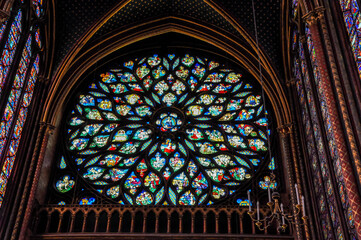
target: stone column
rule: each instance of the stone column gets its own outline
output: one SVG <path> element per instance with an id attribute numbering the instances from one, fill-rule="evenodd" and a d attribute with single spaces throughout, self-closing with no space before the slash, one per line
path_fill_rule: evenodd
<path id="1" fill-rule="evenodd" d="M 343 131 L 341 122 L 336 103 L 336 97 L 333 91 L 332 86 L 331 78 L 328 72 L 327 59 L 323 48 L 323 44 L 321 33 L 317 24 L 320 17 L 320 12 L 324 12 L 320 7 L 306 14 L 303 18 L 309 27 L 314 45 L 317 63 L 319 67 L 320 81 L 318 85 L 324 96 L 327 109 L 331 120 L 330 124 L 335 137 L 335 144 L 339 154 L 339 159 L 341 163 L 341 167 L 342 173 L 346 187 L 346 191 L 349 198 L 349 202 L 351 207 L 354 218 L 355 226 L 359 239 L 361 239 L 361 200 L 351 162 L 351 160 L 346 143 L 346 137 Z"/>
<path id="2" fill-rule="evenodd" d="M 289 153 L 290 147 L 290 134 L 292 130 L 292 126 L 291 124 L 287 124 L 278 128 L 280 142 L 282 158 L 282 162 L 286 165 L 287 177 L 288 177 L 287 181 L 289 182 L 289 191 L 291 199 L 291 202 L 293 206 L 297 205 L 296 196 L 296 194 L 294 188 L 294 183 L 295 183 L 293 175 L 293 171 L 291 161 L 292 163 L 291 157 Z M 297 238 L 298 239 L 303 239 L 303 236 L 301 228 L 299 216 L 298 218 L 297 214 L 297 210 L 294 206 L 293 209 L 293 215 L 295 215 L 295 227 Z"/>
<path id="3" fill-rule="evenodd" d="M 314 11 L 317 11 L 319 18 L 323 37 L 326 48 L 328 59 L 330 64 L 330 68 L 332 73 L 332 79 L 335 86 L 336 94 L 340 109 L 340 114 L 342 117 L 346 133 L 346 136 L 350 144 L 351 152 L 353 159 L 354 165 L 356 169 L 358 177 L 358 180 L 361 184 L 361 162 L 360 157 L 353 130 L 352 131 L 351 121 L 348 113 L 347 106 L 343 92 L 340 78 L 338 73 L 335 59 L 331 44 L 331 43 L 324 14 L 325 9 L 323 7 L 319 7 Z"/>
<path id="4" fill-rule="evenodd" d="M 24 239 L 29 222 L 36 191 L 44 158 L 47 145 L 50 136 L 53 132 L 54 128 L 55 127 L 48 123 L 41 123 L 39 134 L 37 138 L 33 156 L 32 157 L 26 182 L 18 213 L 14 227 L 13 232 L 11 239 L 14 240 L 16 239 L 18 231 L 20 227 L 20 234 L 18 239 Z M 30 188 L 29 197 L 27 201 L 26 198 Z M 21 214 L 25 209 L 25 213 L 24 216 Z M 34 176 L 32 173 L 35 171 Z"/>

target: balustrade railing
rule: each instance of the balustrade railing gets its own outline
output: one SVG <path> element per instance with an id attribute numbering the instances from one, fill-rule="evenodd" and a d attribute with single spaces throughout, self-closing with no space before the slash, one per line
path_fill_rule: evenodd
<path id="1" fill-rule="evenodd" d="M 71 239 L 76 236 L 89 236 L 90 232 L 94 236 L 117 235 L 123 235 L 129 238 L 129 234 L 135 234 L 163 235 L 172 234 L 180 235 L 185 234 L 192 235 L 207 236 L 215 234 L 220 237 L 243 236 L 247 236 L 251 238 L 270 239 L 293 239 L 291 232 L 281 233 L 277 232 L 277 226 L 273 226 L 269 228 L 265 232 L 261 232 L 255 227 L 247 213 L 248 208 L 236 206 L 198 207 L 178 206 L 180 207 L 160 206 L 156 206 L 148 207 L 144 206 L 128 207 L 117 205 L 68 205 L 64 206 L 54 205 L 41 206 L 36 212 L 33 227 L 33 239 L 46 239 L 47 236 L 52 239 L 57 239 L 56 236 L 61 237 L 58 239 Z M 267 214 L 267 210 L 261 209 L 261 215 Z"/>

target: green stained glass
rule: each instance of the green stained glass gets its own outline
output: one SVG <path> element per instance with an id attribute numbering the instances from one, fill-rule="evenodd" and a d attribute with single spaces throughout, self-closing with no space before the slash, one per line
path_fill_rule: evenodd
<path id="1" fill-rule="evenodd" d="M 69 191 L 74 187 L 75 183 L 75 181 L 71 179 L 72 178 L 68 175 L 66 175 L 64 176 L 56 182 L 56 188 L 59 192 L 64 193 Z"/>

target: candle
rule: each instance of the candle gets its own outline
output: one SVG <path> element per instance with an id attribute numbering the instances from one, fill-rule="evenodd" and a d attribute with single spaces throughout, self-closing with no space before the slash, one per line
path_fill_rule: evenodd
<path id="1" fill-rule="evenodd" d="M 297 203 L 299 206 L 300 202 L 298 188 L 297 184 L 295 184 L 296 195 L 297 199 Z"/>
<path id="2" fill-rule="evenodd" d="M 269 202 L 271 202 L 271 189 L 269 185 L 268 190 L 268 194 Z"/>
<path id="3" fill-rule="evenodd" d="M 250 190 L 248 190 L 248 194 L 249 208 L 249 212 L 253 211 L 252 210 L 251 207 L 251 203 Z"/>
<path id="4" fill-rule="evenodd" d="M 284 226 L 285 222 L 285 218 L 283 214 L 284 212 L 283 208 L 283 204 L 282 203 L 280 204 L 282 216 L 282 223 Z"/>
<path id="5" fill-rule="evenodd" d="M 261 219 L 260 218 L 259 204 L 259 201 L 257 201 L 257 220 Z"/>
<path id="6" fill-rule="evenodd" d="M 306 216 L 305 205 L 304 200 L 304 196 L 302 196 L 302 204 L 303 216 Z"/>

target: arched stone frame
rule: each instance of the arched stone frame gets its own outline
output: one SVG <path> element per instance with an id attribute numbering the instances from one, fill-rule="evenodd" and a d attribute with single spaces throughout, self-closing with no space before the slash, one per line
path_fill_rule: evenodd
<path id="1" fill-rule="evenodd" d="M 82 75 L 101 59 L 113 52 L 138 41 L 154 36 L 172 32 L 179 33 L 210 43 L 233 57 L 259 81 L 259 75 L 256 45 L 247 32 L 237 25 L 233 19 L 228 19 L 248 41 L 248 46 L 242 45 L 233 38 L 207 26 L 184 19 L 173 17 L 168 17 L 130 27 L 123 31 L 115 32 L 95 45 L 83 49 L 87 42 L 96 31 L 111 15 L 111 13 L 92 27 L 74 47 L 64 60 L 54 76 L 48 96 L 46 100 L 41 121 L 42 125 L 38 135 L 37 142 L 32 159 L 32 167 L 35 171 L 34 175 L 28 176 L 27 184 L 31 190 L 29 199 L 22 201 L 22 207 L 27 209 L 21 227 L 21 233 L 20 237 L 24 236 L 28 223 L 36 192 L 41 193 L 43 188 L 46 184 L 46 178 L 49 173 L 48 168 L 52 163 L 58 130 L 67 97 Z M 299 168 L 292 168 L 291 156 L 297 156 L 296 149 L 288 146 L 293 138 L 291 124 L 291 114 L 288 101 L 280 81 L 265 54 L 260 52 L 264 88 L 267 95 L 275 112 L 276 127 L 280 129 L 280 138 L 282 154 L 282 161 L 285 165 L 289 185 L 286 186 L 287 192 L 291 193 L 292 202 L 295 203 L 295 194 L 290 186 L 294 183 L 293 171 L 297 172 Z M 128 1 L 123 1 L 111 12 L 115 13 L 120 8 L 124 6 Z M 17 224 L 22 221 L 18 215 Z M 296 234 L 302 234 L 299 227 Z M 54 135 L 51 133 L 55 127 Z M 15 228 L 14 233 L 19 230 Z"/>

